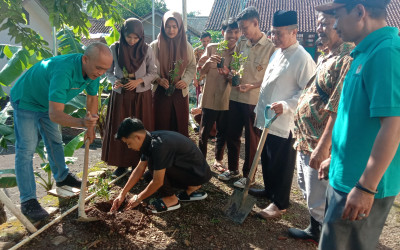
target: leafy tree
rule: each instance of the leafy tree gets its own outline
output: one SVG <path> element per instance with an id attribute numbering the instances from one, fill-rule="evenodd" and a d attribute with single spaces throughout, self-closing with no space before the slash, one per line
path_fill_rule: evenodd
<path id="1" fill-rule="evenodd" d="M 217 43 L 223 40 L 223 37 L 221 31 L 217 31 L 209 30 L 208 31 L 211 35 L 211 42 L 213 43 Z M 201 46 L 200 38 L 198 37 L 193 37 L 192 44 L 193 48 L 195 48 L 199 46 Z"/>
<path id="2" fill-rule="evenodd" d="M 188 13 L 187 12 L 187 17 L 195 17 L 200 15 L 200 11 L 192 11 Z"/>
<path id="3" fill-rule="evenodd" d="M 1 87 L 1 85 L 8 86 L 17 79 L 22 72 L 39 60 L 53 56 L 47 42 L 34 30 L 26 26 L 27 20 L 23 10 L 23 0 L 0 0 L 0 31 L 7 30 L 9 36 L 14 40 L 16 44 L 21 44 L 21 46 L 13 46 L 6 44 L 0 45 L 0 54 L 5 54 L 10 59 L 7 65 L 0 71 L 0 98 L 6 96 Z M 97 18 L 106 18 L 108 26 L 113 26 L 122 22 L 122 18 L 116 9 L 117 3 L 113 0 L 39 0 L 40 4 L 46 9 L 49 14 L 49 21 L 55 27 L 58 32 L 62 31 L 64 35 L 58 34 L 58 38 L 64 43 L 77 44 L 64 39 L 76 39 L 83 36 L 89 37 L 89 28 L 91 25 L 89 21 L 89 17 Z M 72 47 L 66 51 L 79 51 L 79 48 Z M 59 53 L 65 53 L 65 51 L 59 51 Z M 65 46 L 60 47 L 65 50 Z"/>
<path id="4" fill-rule="evenodd" d="M 152 10 L 152 0 L 137 0 L 133 2 L 130 0 L 118 0 L 117 4 L 116 8 L 119 14 L 120 15 L 125 19 L 132 17 L 138 18 L 143 16 L 151 12 Z M 155 0 L 155 9 L 161 11 L 161 12 L 165 12 L 168 10 L 166 6 L 166 4 L 164 0 Z M 119 1 L 120 4 L 118 4 Z"/>

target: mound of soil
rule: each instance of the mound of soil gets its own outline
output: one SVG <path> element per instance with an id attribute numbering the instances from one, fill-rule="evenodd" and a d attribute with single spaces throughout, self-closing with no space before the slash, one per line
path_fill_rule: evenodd
<path id="1" fill-rule="evenodd" d="M 143 205 L 139 205 L 137 208 L 125 211 L 123 211 L 123 207 L 125 206 L 125 202 L 118 211 L 114 212 L 110 212 L 112 205 L 112 199 L 111 201 L 101 202 L 95 203 L 86 210 L 89 217 L 94 217 L 100 219 L 99 223 L 104 223 L 110 230 L 110 231 L 118 233 L 122 235 L 130 234 L 134 235 L 140 230 L 144 229 L 150 220 L 148 213 L 146 209 Z"/>

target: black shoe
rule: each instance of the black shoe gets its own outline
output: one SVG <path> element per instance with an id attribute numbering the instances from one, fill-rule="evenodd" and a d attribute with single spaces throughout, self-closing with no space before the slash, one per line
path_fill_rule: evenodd
<path id="1" fill-rule="evenodd" d="M 321 230 L 321 224 L 317 221 L 311 216 L 310 215 L 311 218 L 309 226 L 305 229 L 303 230 L 295 228 L 290 228 L 288 229 L 288 233 L 292 238 L 304 240 L 311 241 L 317 244 L 319 243 L 320 234 Z"/>
<path id="2" fill-rule="evenodd" d="M 56 186 L 59 187 L 64 186 L 64 185 L 72 187 L 79 188 L 81 187 L 81 182 L 76 176 L 71 173 L 68 173 L 67 177 L 62 181 L 60 182 L 56 182 Z"/>
<path id="3" fill-rule="evenodd" d="M 203 191 L 196 191 L 194 192 L 189 196 L 186 191 L 183 191 L 177 195 L 179 201 L 196 201 L 205 199 L 207 197 L 207 193 Z"/>
<path id="4" fill-rule="evenodd" d="M 268 198 L 269 195 L 268 194 L 266 190 L 265 189 L 261 189 L 249 188 L 249 189 L 248 193 L 253 196 L 255 197 L 262 198 Z"/>
<path id="5" fill-rule="evenodd" d="M 117 169 L 113 172 L 111 176 L 114 178 L 116 178 L 122 175 L 128 171 L 128 168 L 124 167 L 117 167 Z"/>
<path id="6" fill-rule="evenodd" d="M 49 215 L 47 211 L 41 207 L 41 206 L 37 200 L 38 199 L 32 199 L 21 203 L 21 212 L 29 219 L 34 222 L 39 221 L 46 219 Z"/>

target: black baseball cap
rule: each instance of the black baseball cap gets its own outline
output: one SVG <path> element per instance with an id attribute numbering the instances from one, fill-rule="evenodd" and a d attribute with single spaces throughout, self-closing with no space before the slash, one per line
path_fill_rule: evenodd
<path id="1" fill-rule="evenodd" d="M 368 7 L 382 8 L 384 9 L 389 4 L 390 0 L 334 0 L 333 2 L 317 6 L 314 8 L 318 11 L 326 11 L 333 10 L 352 4 L 361 4 Z"/>

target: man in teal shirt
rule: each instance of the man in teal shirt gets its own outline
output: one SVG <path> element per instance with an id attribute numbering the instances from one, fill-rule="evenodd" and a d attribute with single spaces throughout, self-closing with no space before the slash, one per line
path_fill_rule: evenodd
<path id="1" fill-rule="evenodd" d="M 97 113 L 97 93 L 99 86 L 99 77 L 111 66 L 113 58 L 107 45 L 100 43 L 95 43 L 87 47 L 84 54 L 75 54 L 52 57 L 37 63 L 20 77 L 11 90 L 11 103 L 14 109 L 14 126 L 16 139 L 15 169 L 20 196 L 22 213 L 34 221 L 42 220 L 49 214 L 41 207 L 36 198 L 36 188 L 32 161 L 38 141 L 39 133 L 44 141 L 47 151 L 51 169 L 57 186 L 65 185 L 80 188 L 82 182 L 70 173 L 65 163 L 62 138 L 58 125 L 72 127 L 82 127 L 87 128 L 86 138 L 92 142 L 95 137 L 95 126 L 98 118 Z M 82 119 L 72 117 L 64 112 L 65 104 L 85 89 L 87 93 L 87 116 Z"/>
<path id="2" fill-rule="evenodd" d="M 327 191 L 327 208 L 319 248 L 324 249 L 375 249 L 388 214 L 396 196 L 400 190 L 400 152 L 398 148 L 400 141 L 400 41 L 397 28 L 388 27 L 385 20 L 386 14 L 386 8 L 390 0 L 334 0 L 334 2 L 316 7 L 318 11 L 335 10 L 336 30 L 344 41 L 354 42 L 356 46 L 351 55 L 354 59 L 345 79 L 332 139 L 332 150 L 329 173 L 330 185 Z M 321 167 L 327 166 L 327 162 L 322 162 Z"/>

